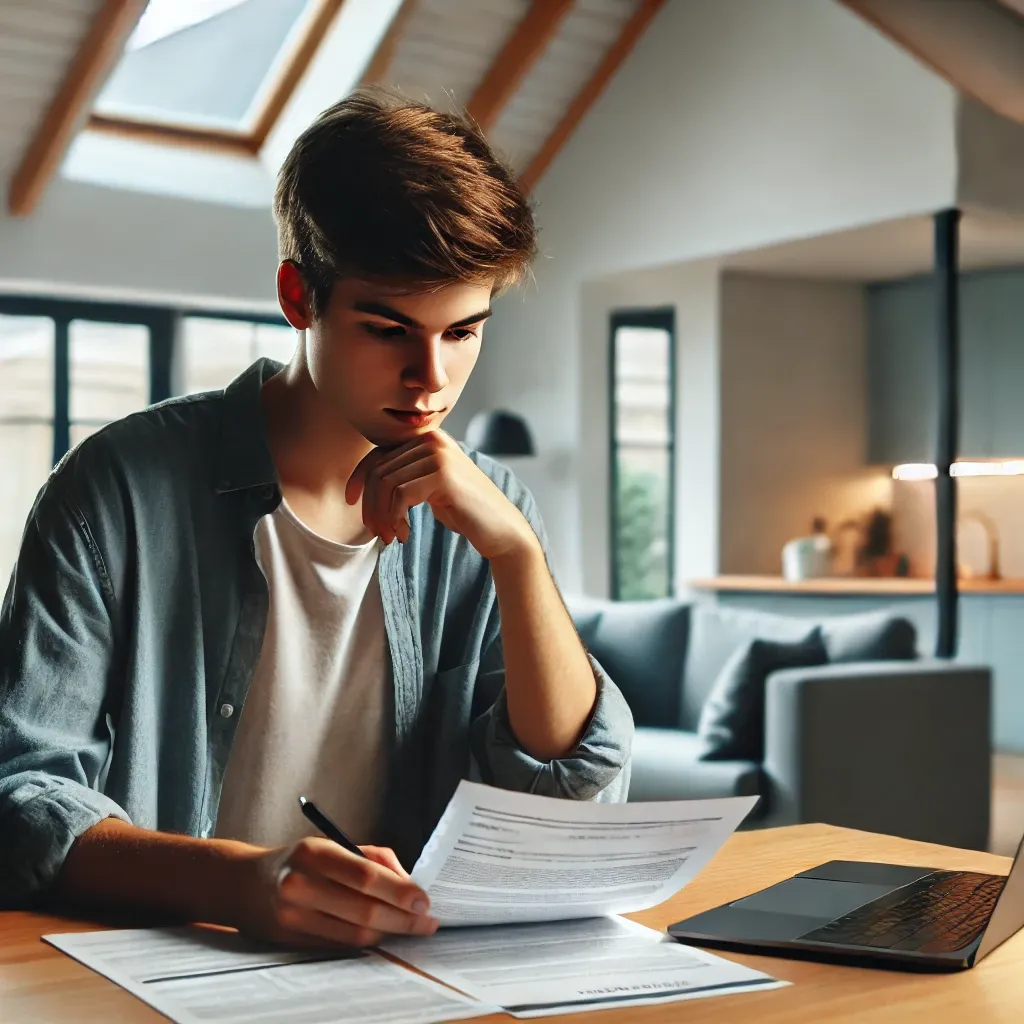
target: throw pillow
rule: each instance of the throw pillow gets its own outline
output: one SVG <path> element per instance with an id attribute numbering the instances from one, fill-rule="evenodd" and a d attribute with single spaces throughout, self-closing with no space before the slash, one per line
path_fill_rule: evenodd
<path id="1" fill-rule="evenodd" d="M 828 661 L 820 627 L 816 627 L 808 636 L 797 642 L 783 642 L 755 639 L 738 649 L 722 669 L 702 710 L 698 730 L 701 743 L 700 760 L 742 760 L 760 763 L 764 755 L 765 690 L 768 676 L 781 669 L 822 665 Z"/>
<path id="2" fill-rule="evenodd" d="M 640 601 L 606 602 L 596 625 L 585 639 L 587 647 L 617 685 L 629 706 L 637 726 L 673 727 L 678 721 L 681 677 L 686 650 L 690 609 L 690 605 L 672 598 Z"/>
<path id="3" fill-rule="evenodd" d="M 917 657 L 917 639 L 915 626 L 907 619 L 882 611 L 826 619 L 822 624 L 822 631 L 829 662 L 847 662 L 881 660 L 909 660 Z"/>
<path id="4" fill-rule="evenodd" d="M 703 708 L 721 671 L 739 648 L 744 647 L 754 638 L 765 637 L 786 642 L 794 642 L 806 638 L 815 623 L 800 618 L 738 608 L 725 607 L 710 603 L 697 603 L 693 608 L 684 670 L 679 725 L 684 730 L 696 733 Z"/>

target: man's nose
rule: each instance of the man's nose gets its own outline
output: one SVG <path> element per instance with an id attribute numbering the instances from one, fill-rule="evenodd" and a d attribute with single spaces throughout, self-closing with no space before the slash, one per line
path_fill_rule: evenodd
<path id="1" fill-rule="evenodd" d="M 437 393 L 449 385 L 449 379 L 444 365 L 441 339 L 432 338 L 425 341 L 418 349 L 416 362 L 407 378 L 410 384 L 422 388 L 430 393 Z"/>

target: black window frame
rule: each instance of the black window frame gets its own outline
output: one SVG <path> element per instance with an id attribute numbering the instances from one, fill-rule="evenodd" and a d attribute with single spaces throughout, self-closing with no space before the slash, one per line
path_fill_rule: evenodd
<path id="1" fill-rule="evenodd" d="M 609 517 L 610 595 L 613 600 L 621 600 L 621 582 L 619 576 L 619 510 L 618 493 L 619 489 L 616 384 L 617 353 L 616 336 L 620 329 L 633 327 L 661 329 L 669 335 L 668 469 L 667 494 L 667 597 L 674 597 L 676 593 L 675 568 L 677 383 L 677 362 L 674 307 L 615 309 L 609 316 L 608 375 L 608 395 Z"/>
<path id="2" fill-rule="evenodd" d="M 0 296 L 0 315 L 49 318 L 54 325 L 53 421 L 53 464 L 57 464 L 70 448 L 70 387 L 69 326 L 72 321 L 80 320 L 146 326 L 149 331 L 149 405 L 175 396 L 174 380 L 181 321 L 190 317 L 287 326 L 284 316 L 263 312 L 248 312 L 241 310 L 208 309 L 191 306 L 171 306 L 82 299 L 7 294 Z"/>

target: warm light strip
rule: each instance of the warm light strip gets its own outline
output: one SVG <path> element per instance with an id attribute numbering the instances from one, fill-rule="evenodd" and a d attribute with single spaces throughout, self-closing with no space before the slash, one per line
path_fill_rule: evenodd
<path id="1" fill-rule="evenodd" d="M 951 475 L 957 477 L 1017 476 L 1024 475 L 1024 458 L 1000 461 L 957 461 L 951 467 Z M 896 480 L 929 480 L 937 478 L 937 469 L 934 464 L 911 463 L 894 466 L 891 477 Z"/>

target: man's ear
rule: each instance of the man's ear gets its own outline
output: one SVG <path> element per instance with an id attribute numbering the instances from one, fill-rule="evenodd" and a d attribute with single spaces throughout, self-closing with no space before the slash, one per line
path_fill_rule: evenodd
<path id="1" fill-rule="evenodd" d="M 305 330 L 311 326 L 313 318 L 309 291 L 298 265 L 293 260 L 285 260 L 279 266 L 277 274 L 277 287 L 279 304 L 288 323 L 297 330 Z"/>

